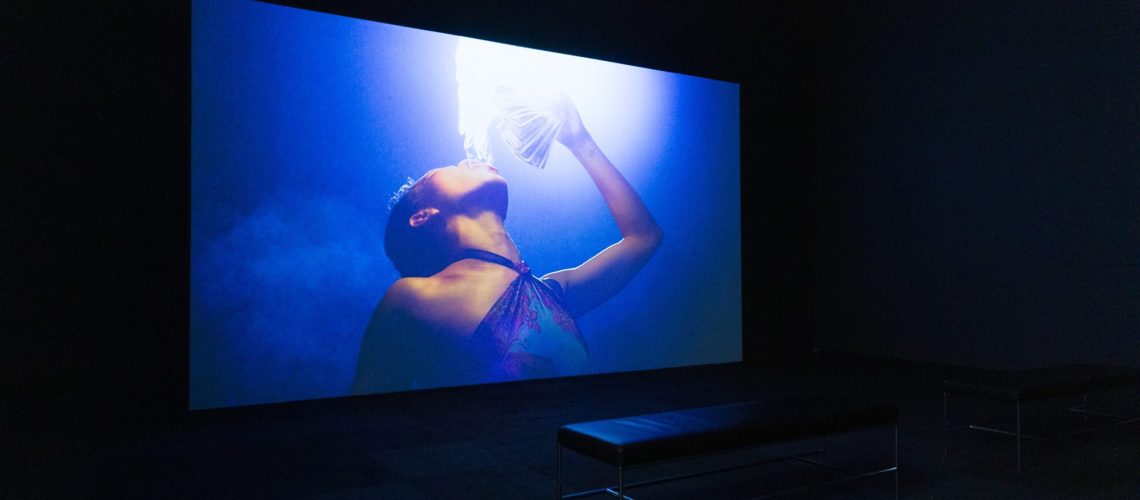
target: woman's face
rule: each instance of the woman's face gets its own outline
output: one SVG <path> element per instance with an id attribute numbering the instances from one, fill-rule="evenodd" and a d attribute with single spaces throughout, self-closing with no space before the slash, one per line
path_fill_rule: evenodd
<path id="1" fill-rule="evenodd" d="M 505 212 L 506 194 L 506 181 L 493 166 L 471 159 L 460 160 L 456 165 L 437 168 L 425 173 L 423 181 L 431 184 L 432 192 L 442 201 L 464 208 L 488 208 Z"/>
<path id="2" fill-rule="evenodd" d="M 487 183 L 505 183 L 505 179 L 498 174 L 498 170 L 492 166 L 472 159 L 465 159 L 452 166 L 438 168 L 428 172 L 425 176 L 427 182 L 431 182 L 436 193 L 446 199 L 459 199 L 466 195 L 483 187 Z"/>

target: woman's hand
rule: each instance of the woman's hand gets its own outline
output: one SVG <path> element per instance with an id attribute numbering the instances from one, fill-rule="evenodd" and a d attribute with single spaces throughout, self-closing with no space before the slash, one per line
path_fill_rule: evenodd
<path id="1" fill-rule="evenodd" d="M 555 139 L 573 151 L 580 147 L 590 139 L 590 135 L 584 126 L 575 105 L 571 99 L 563 93 L 560 92 L 555 102 L 555 110 L 562 123 L 561 127 Z"/>

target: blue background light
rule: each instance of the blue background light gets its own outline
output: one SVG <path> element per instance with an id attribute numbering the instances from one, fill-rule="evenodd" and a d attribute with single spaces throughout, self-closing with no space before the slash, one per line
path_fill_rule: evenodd
<path id="1" fill-rule="evenodd" d="M 388 198 L 408 178 L 464 158 L 463 137 L 457 132 L 458 106 L 454 58 L 459 37 L 253 2 L 198 1 L 192 6 L 192 140 L 190 408 L 208 408 L 347 395 L 360 342 L 374 306 L 398 275 L 382 250 Z M 637 278 L 617 296 L 579 320 L 597 373 L 741 360 L 739 89 L 735 84 L 553 54 L 569 72 L 558 77 L 560 87 L 573 99 L 597 143 L 641 195 L 667 235 L 664 245 Z M 566 149 L 556 144 L 544 170 L 515 160 L 493 130 L 490 135 L 496 165 L 510 184 L 511 203 L 505 224 L 537 275 L 580 264 L 620 236 L 594 184 Z"/>

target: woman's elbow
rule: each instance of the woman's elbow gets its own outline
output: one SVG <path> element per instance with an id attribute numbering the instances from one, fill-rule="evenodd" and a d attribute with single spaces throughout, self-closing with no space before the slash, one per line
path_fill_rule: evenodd
<path id="1" fill-rule="evenodd" d="M 664 239 L 664 233 L 658 226 L 654 225 L 650 230 L 648 230 L 639 238 L 646 253 L 651 254 L 655 252 L 662 244 Z"/>

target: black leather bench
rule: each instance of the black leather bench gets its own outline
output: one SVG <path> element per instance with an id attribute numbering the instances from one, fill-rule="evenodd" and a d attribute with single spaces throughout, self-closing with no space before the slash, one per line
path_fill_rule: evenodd
<path id="1" fill-rule="evenodd" d="M 1021 451 L 1023 439 L 1043 440 L 1042 437 L 1027 435 L 1022 430 L 1022 403 L 1080 395 L 1084 397 L 1081 405 L 1067 408 L 1065 411 L 1111 418 L 1117 420 L 1110 425 L 1086 428 L 1062 436 L 1102 429 L 1106 427 L 1140 421 L 1140 418 L 1132 418 L 1089 410 L 1088 405 L 1088 394 L 1132 386 L 1140 386 L 1140 369 L 1125 367 L 1075 364 L 1018 371 L 976 370 L 944 380 L 944 413 L 945 453 L 949 455 L 949 435 L 952 430 L 970 429 L 1010 435 L 1017 438 L 1017 471 L 1021 473 Z M 952 396 L 962 396 L 971 398 L 1014 403 L 1016 411 L 1012 430 L 1000 429 L 982 425 L 970 424 L 955 427 L 952 423 L 950 402 Z"/>
<path id="2" fill-rule="evenodd" d="M 726 470 L 709 471 L 625 485 L 624 472 L 630 468 L 695 457 L 882 426 L 895 426 L 895 466 L 871 472 L 844 476 L 842 480 L 895 471 L 897 496 L 897 434 L 898 412 L 896 408 L 833 396 L 816 395 L 808 397 L 775 401 L 755 401 L 618 418 L 565 425 L 558 432 L 558 498 L 572 498 L 606 492 L 624 498 L 626 488 Z M 619 469 L 617 486 L 563 495 L 561 469 L 563 447 L 606 463 Z M 800 460 L 819 465 L 824 465 L 812 460 Z"/>

